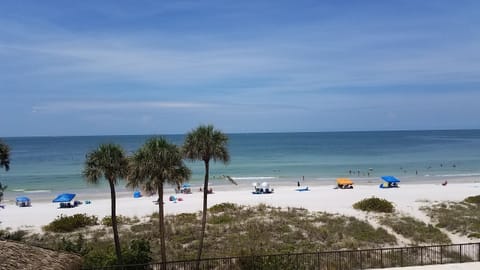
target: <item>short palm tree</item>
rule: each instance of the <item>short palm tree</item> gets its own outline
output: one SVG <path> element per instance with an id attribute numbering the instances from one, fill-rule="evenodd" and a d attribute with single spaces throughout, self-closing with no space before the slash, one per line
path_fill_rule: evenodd
<path id="1" fill-rule="evenodd" d="M 118 180 L 127 176 L 128 172 L 128 160 L 122 147 L 115 144 L 102 144 L 97 149 L 92 151 L 87 154 L 84 168 L 83 175 L 88 182 L 96 184 L 101 177 L 105 178 L 109 184 L 111 196 L 111 212 L 112 226 L 114 237 L 115 249 L 118 263 L 122 263 L 122 259 L 120 243 L 118 234 L 116 214 L 116 197 L 115 186 Z"/>
<path id="2" fill-rule="evenodd" d="M 0 168 L 5 168 L 6 171 L 10 170 L 9 169 L 10 161 L 9 156 L 10 158 L 10 149 L 8 145 L 1 140 L 0 141 Z M 4 187 L 0 182 L 0 202 L 2 202 L 4 190 L 8 187 L 5 185 Z"/>
<path id="3" fill-rule="evenodd" d="M 212 125 L 201 125 L 190 132 L 186 136 L 183 148 L 184 156 L 189 160 L 195 161 L 199 160 L 204 162 L 205 168 L 203 195 L 202 227 L 198 253 L 197 256 L 197 268 L 198 270 L 202 252 L 206 225 L 207 203 L 210 161 L 213 159 L 213 162 L 220 161 L 226 164 L 230 161 L 230 157 L 227 145 L 228 141 L 228 137 L 219 130 L 215 129 Z"/>
<path id="4" fill-rule="evenodd" d="M 183 162 L 181 151 L 176 145 L 168 143 L 166 139 L 160 137 L 150 139 L 130 158 L 128 182 L 128 186 L 135 188 L 140 186 L 146 191 L 150 193 L 154 192 L 158 193 L 159 218 L 159 227 L 161 251 L 162 262 L 166 262 L 165 231 L 164 216 L 163 193 L 163 188 L 165 183 L 175 184 L 184 182 L 189 179 L 191 172 Z"/>

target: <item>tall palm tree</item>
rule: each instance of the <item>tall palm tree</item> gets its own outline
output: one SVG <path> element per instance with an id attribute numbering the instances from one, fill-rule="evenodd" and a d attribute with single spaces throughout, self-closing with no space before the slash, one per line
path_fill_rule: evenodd
<path id="1" fill-rule="evenodd" d="M 214 162 L 219 161 L 226 164 L 230 161 L 230 157 L 227 145 L 228 141 L 228 137 L 219 130 L 215 129 L 212 125 L 201 125 L 190 132 L 186 136 L 183 147 L 184 155 L 188 160 L 194 161 L 198 160 L 204 162 L 205 170 L 203 194 L 202 228 L 197 258 L 197 269 L 199 269 L 202 252 L 205 233 L 207 208 L 208 183 L 209 181 L 209 167 L 212 158 Z"/>
<path id="2" fill-rule="evenodd" d="M 10 170 L 9 169 L 10 161 L 9 156 L 10 158 L 10 149 L 8 145 L 1 140 L 0 141 L 0 168 L 5 168 L 6 171 Z M 6 185 L 2 186 L 1 182 L 0 184 L 0 202 L 1 202 L 3 198 L 3 194 L 4 190 L 8 187 Z"/>
<path id="3" fill-rule="evenodd" d="M 10 158 L 9 160 L 10 154 L 10 149 L 8 145 L 1 140 L 0 141 L 0 168 L 5 168 L 6 171 L 8 171 L 10 167 L 9 168 L 10 162 Z"/>
<path id="4" fill-rule="evenodd" d="M 168 143 L 166 139 L 160 137 L 150 139 L 130 158 L 128 182 L 128 186 L 135 188 L 141 186 L 146 192 L 157 192 L 158 196 L 159 216 L 159 227 L 161 251 L 162 262 L 166 262 L 165 231 L 164 216 L 163 193 L 163 188 L 165 183 L 169 183 L 173 184 L 182 183 L 190 178 L 191 172 L 183 162 L 183 158 L 180 150 L 176 145 Z"/>
<path id="5" fill-rule="evenodd" d="M 115 144 L 101 144 L 97 149 L 92 151 L 87 154 L 84 168 L 83 175 L 88 182 L 96 184 L 101 177 L 105 178 L 109 184 L 111 196 L 111 210 L 112 226 L 114 237 L 115 249 L 118 263 L 122 264 L 122 259 L 120 243 L 118 234 L 116 214 L 116 200 L 115 185 L 118 179 L 125 178 L 128 174 L 128 160 L 122 147 Z"/>

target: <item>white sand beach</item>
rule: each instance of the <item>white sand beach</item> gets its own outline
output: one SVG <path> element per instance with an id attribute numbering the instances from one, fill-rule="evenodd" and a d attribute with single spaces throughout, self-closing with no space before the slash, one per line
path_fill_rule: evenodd
<path id="1" fill-rule="evenodd" d="M 212 206 L 216 204 L 227 202 L 243 205 L 256 205 L 261 203 L 278 207 L 299 207 L 314 211 L 323 211 L 372 220 L 366 213 L 353 209 L 352 205 L 359 200 L 373 196 L 386 199 L 394 203 L 395 207 L 398 211 L 428 222 L 428 218 L 419 208 L 432 202 L 449 201 L 460 201 L 467 197 L 480 194 L 480 183 L 472 182 L 453 183 L 443 186 L 439 183 L 425 183 L 419 184 L 409 183 L 401 184 L 400 188 L 380 189 L 377 184 L 357 184 L 354 189 L 346 190 L 334 189 L 332 185 L 309 185 L 309 191 L 299 192 L 296 185 L 288 185 L 272 186 L 276 192 L 272 194 L 252 194 L 250 185 L 214 187 L 214 194 L 209 195 L 208 205 Z M 32 207 L 18 207 L 11 201 L 5 203 L 5 208 L 0 210 L 0 228 L 25 229 L 40 231 L 42 226 L 47 224 L 60 215 L 72 215 L 78 213 L 84 213 L 97 216 L 101 218 L 110 214 L 110 199 L 107 192 L 102 198 L 93 198 L 88 194 L 78 194 L 75 199 L 83 201 L 90 200 L 92 204 L 83 204 L 73 208 L 59 208 L 59 204 L 48 201 L 32 202 Z M 117 214 L 131 217 L 135 216 L 140 218 L 158 211 L 158 206 L 153 203 L 157 198 L 155 195 L 150 197 L 133 198 L 132 193 L 118 195 L 117 200 Z M 171 190 L 166 190 L 164 198 L 166 214 L 171 214 L 200 211 L 202 206 L 202 193 L 194 187 L 193 194 L 176 194 Z M 465 237 L 451 235 L 453 243 L 467 242 L 472 240 Z M 184 200 L 175 202 L 169 201 L 169 195 L 174 195 Z"/>

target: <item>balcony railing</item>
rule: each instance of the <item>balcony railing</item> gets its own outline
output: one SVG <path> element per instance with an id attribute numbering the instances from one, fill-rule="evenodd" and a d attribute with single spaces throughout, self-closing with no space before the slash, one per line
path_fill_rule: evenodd
<path id="1" fill-rule="evenodd" d="M 214 258 L 202 259 L 200 263 L 200 269 L 232 270 L 239 269 L 257 269 L 261 270 L 272 269 L 302 269 L 307 270 L 311 269 L 322 270 L 347 270 L 428 265 L 480 261 L 480 243 L 470 243 L 393 248 L 386 248 L 355 250 L 348 250 L 321 252 L 250 256 Z M 192 270 L 196 269 L 197 260 L 185 260 L 183 261 L 173 261 L 162 263 L 154 263 L 138 265 L 123 265 L 94 268 L 89 269 L 128 270 L 147 269 Z"/>

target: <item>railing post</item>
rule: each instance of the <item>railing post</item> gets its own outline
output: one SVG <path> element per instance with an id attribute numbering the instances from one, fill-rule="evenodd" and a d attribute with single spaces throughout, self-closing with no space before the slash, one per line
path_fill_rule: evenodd
<path id="1" fill-rule="evenodd" d="M 460 244 L 459 247 L 460 260 L 460 264 L 462 261 L 462 246 L 464 245 Z"/>
<path id="2" fill-rule="evenodd" d="M 440 264 L 443 264 L 443 246 L 444 248 L 443 244 L 441 247 L 440 245 Z"/>
<path id="3" fill-rule="evenodd" d="M 480 261 L 480 241 L 478 244 L 478 256 L 477 260 Z"/>
<path id="4" fill-rule="evenodd" d="M 363 262 L 362 251 L 360 250 L 357 252 L 359 253 L 359 257 L 360 269 L 363 269 Z"/>
<path id="5" fill-rule="evenodd" d="M 380 249 L 380 254 L 381 264 L 381 268 L 384 268 L 383 255 L 383 249 Z"/>
<path id="6" fill-rule="evenodd" d="M 401 248 L 400 251 L 400 266 L 403 267 L 403 248 Z"/>
<path id="7" fill-rule="evenodd" d="M 420 252 L 421 262 L 422 267 L 423 265 L 423 247 L 420 247 Z"/>

